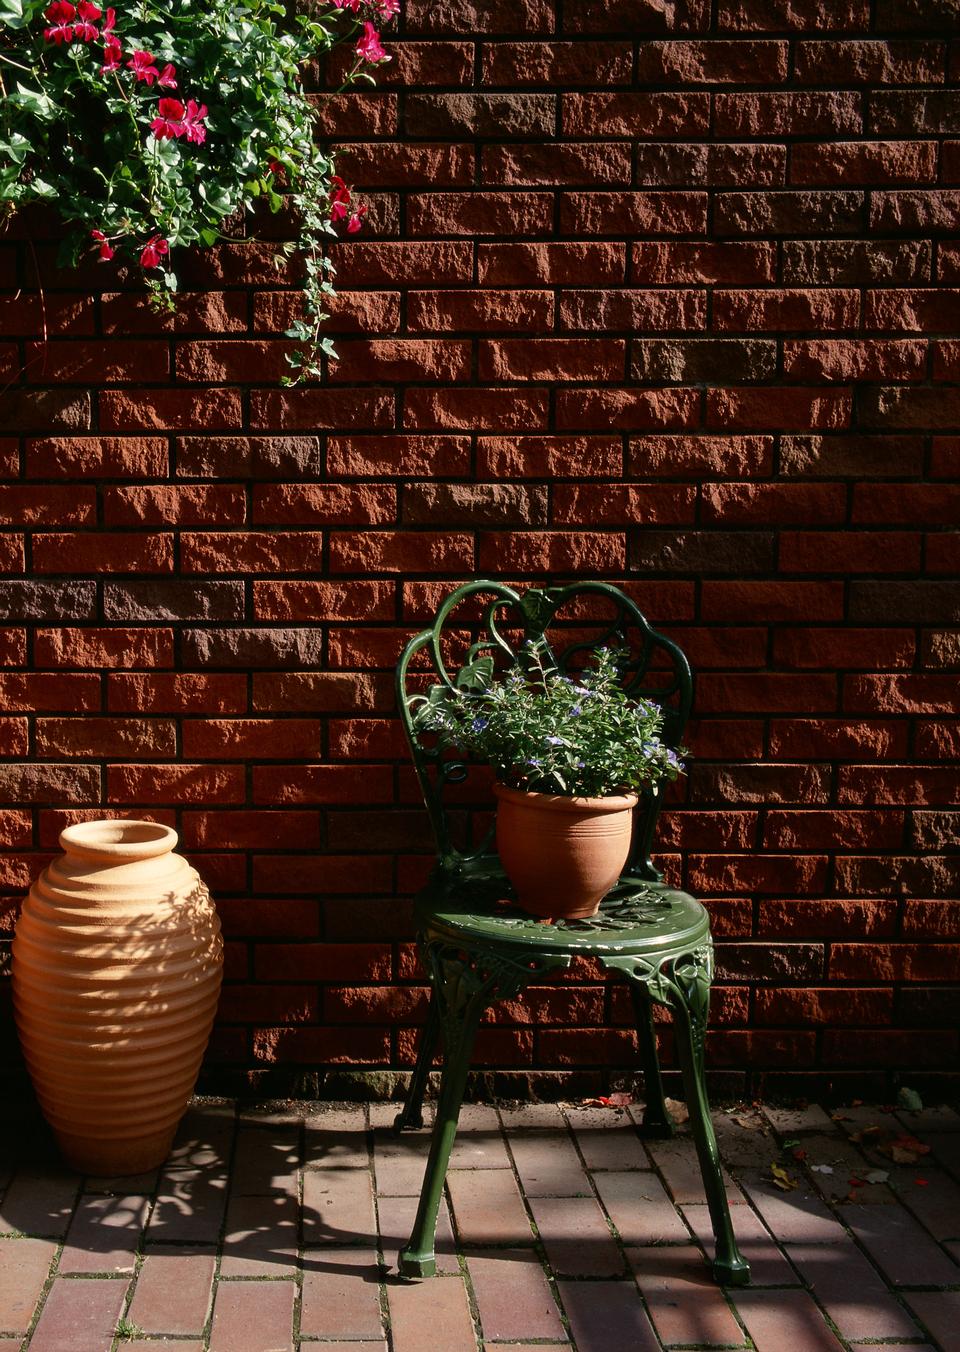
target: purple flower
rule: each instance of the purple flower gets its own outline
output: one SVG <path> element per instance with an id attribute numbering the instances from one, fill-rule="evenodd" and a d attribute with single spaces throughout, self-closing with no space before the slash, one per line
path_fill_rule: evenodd
<path id="1" fill-rule="evenodd" d="M 554 735 L 549 735 L 544 738 L 545 742 L 551 745 L 557 746 L 566 744 L 564 738 Z"/>
<path id="2" fill-rule="evenodd" d="M 470 725 L 472 732 L 482 732 L 488 725 L 489 719 L 479 716 L 473 719 Z"/>

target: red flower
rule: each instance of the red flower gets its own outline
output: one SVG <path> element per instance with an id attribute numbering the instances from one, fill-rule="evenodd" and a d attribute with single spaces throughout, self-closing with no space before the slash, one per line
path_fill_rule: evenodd
<path id="1" fill-rule="evenodd" d="M 198 105 L 195 100 L 190 99 L 187 104 L 186 113 L 184 123 L 187 141 L 202 145 L 206 138 L 207 130 L 203 123 L 208 111 L 206 105 Z"/>
<path id="2" fill-rule="evenodd" d="M 182 103 L 175 99 L 169 98 L 160 98 L 158 105 L 158 115 L 151 124 L 150 129 L 157 140 L 178 138 L 186 134 L 187 129 L 184 122 L 185 109 Z"/>
<path id="3" fill-rule="evenodd" d="M 148 240 L 140 256 L 140 263 L 145 269 L 159 266 L 161 258 L 169 253 L 169 243 L 157 233 Z"/>
<path id="4" fill-rule="evenodd" d="M 69 43 L 73 40 L 74 34 L 73 20 L 76 16 L 76 10 L 73 4 L 66 0 L 53 0 L 44 13 L 44 17 L 50 22 L 50 26 L 43 31 L 46 42 L 53 42 L 58 46 L 64 43 Z"/>
<path id="5" fill-rule="evenodd" d="M 334 175 L 332 179 L 333 189 L 330 202 L 330 212 L 331 220 L 336 221 L 340 220 L 347 216 L 351 199 L 350 189 L 340 176 Z"/>
<path id="6" fill-rule="evenodd" d="M 383 21 L 388 22 L 400 12 L 400 7 L 399 0 L 376 0 L 376 5 L 377 11 Z"/>
<path id="7" fill-rule="evenodd" d="M 106 74 L 120 69 L 122 56 L 122 48 L 119 40 L 114 37 L 108 37 L 105 43 L 104 52 L 105 60 L 100 72 Z"/>
<path id="8" fill-rule="evenodd" d="M 364 24 L 364 31 L 356 46 L 356 54 L 368 63 L 375 64 L 384 63 L 392 59 L 384 50 L 380 42 L 378 31 L 371 22 L 367 21 Z"/>
<path id="9" fill-rule="evenodd" d="M 133 53 L 132 59 L 127 62 L 127 68 L 133 70 L 137 82 L 146 81 L 149 87 L 160 75 L 155 65 L 153 55 L 143 50 L 138 50 Z"/>
<path id="10" fill-rule="evenodd" d="M 115 10 L 109 7 L 106 11 L 106 17 L 105 21 L 102 25 L 102 33 L 104 37 L 113 32 L 115 25 Z"/>
<path id="11" fill-rule="evenodd" d="M 362 227 L 362 217 L 366 214 L 367 210 L 366 205 L 360 205 L 353 213 L 348 221 L 347 230 L 348 233 L 358 233 Z"/>
<path id="12" fill-rule="evenodd" d="M 99 258 L 104 261 L 111 259 L 115 252 L 104 233 L 97 229 L 91 230 L 91 237 L 100 244 L 99 253 Z"/>
<path id="13" fill-rule="evenodd" d="M 101 18 L 101 11 L 97 5 L 92 3 L 88 0 L 82 0 L 78 8 L 79 20 L 74 27 L 74 36 L 85 42 L 93 41 L 100 35 L 95 22 Z"/>
<path id="14" fill-rule="evenodd" d="M 329 0 L 337 9 L 348 9 L 355 15 L 359 13 L 360 7 L 360 0 Z"/>
<path id="15" fill-rule="evenodd" d="M 175 78 L 176 72 L 174 66 L 168 63 L 160 73 L 158 79 L 158 85 L 165 88 L 177 88 L 177 83 Z"/>

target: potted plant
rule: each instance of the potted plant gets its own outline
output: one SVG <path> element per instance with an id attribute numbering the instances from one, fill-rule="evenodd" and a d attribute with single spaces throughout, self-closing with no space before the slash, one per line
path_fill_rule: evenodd
<path id="1" fill-rule="evenodd" d="M 541 917 L 585 917 L 595 914 L 603 897 L 617 881 L 629 855 L 633 812 L 641 790 L 656 792 L 661 781 L 675 779 L 682 769 L 679 755 L 662 741 L 663 716 L 656 703 L 627 696 L 622 683 L 622 654 L 608 646 L 596 650 L 590 666 L 575 676 L 561 673 L 552 664 L 543 643 L 527 643 L 521 661 L 501 679 L 494 679 L 493 658 L 481 657 L 464 668 L 456 687 L 434 686 L 416 709 L 413 723 L 418 733 L 435 734 L 441 745 L 491 765 L 496 777 L 494 792 L 497 798 L 496 839 L 499 856 L 523 908 Z"/>
<path id="2" fill-rule="evenodd" d="M 299 377 L 320 375 L 320 354 L 335 355 L 329 340 L 318 338 L 333 270 L 322 246 L 340 222 L 349 233 L 359 229 L 365 208 L 355 204 L 328 151 L 316 137 L 314 104 L 302 85 L 301 68 L 344 41 L 354 48 L 343 86 L 372 78 L 370 71 L 390 58 L 380 45 L 378 25 L 395 17 L 400 0 L 226 0 L 137 0 L 103 8 L 92 0 L 0 0 L 0 217 L 34 203 L 53 206 L 68 226 L 60 262 L 75 265 L 83 254 L 129 264 L 143 279 L 157 304 L 171 309 L 178 282 L 172 254 L 177 246 L 210 246 L 222 240 L 226 228 L 261 203 L 274 212 L 289 206 L 300 224 L 297 243 L 278 250 L 278 265 L 299 252 L 304 276 L 304 313 L 287 334 L 304 345 L 288 358 Z"/>

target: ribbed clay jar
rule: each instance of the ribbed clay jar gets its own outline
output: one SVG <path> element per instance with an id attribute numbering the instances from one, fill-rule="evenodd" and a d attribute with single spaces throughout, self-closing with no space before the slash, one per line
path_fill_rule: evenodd
<path id="1" fill-rule="evenodd" d="M 633 812 L 638 800 L 635 794 L 593 798 L 555 795 L 521 791 L 496 783 L 493 790 L 497 798 L 496 839 L 500 860 L 517 893 L 520 907 L 542 918 L 585 918 L 596 914 L 602 899 L 617 881 L 627 859 L 632 838 Z"/>
<path id="2" fill-rule="evenodd" d="M 72 825 L 59 835 L 64 854 L 43 871 L 26 900 L 14 937 L 12 979 L 16 1020 L 23 1051 L 40 1104 L 68 1162 L 81 1172 L 112 1176 L 147 1171 L 164 1161 L 195 1083 L 213 1023 L 222 977 L 222 946 L 219 921 L 207 890 L 196 871 L 174 851 L 178 838 L 174 830 L 151 822 L 104 820 Z"/>

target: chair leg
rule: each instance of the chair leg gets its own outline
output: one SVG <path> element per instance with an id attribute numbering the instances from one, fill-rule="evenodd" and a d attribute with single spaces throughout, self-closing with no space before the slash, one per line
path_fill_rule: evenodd
<path id="1" fill-rule="evenodd" d="M 399 1254 L 398 1267 L 400 1275 L 405 1278 L 421 1278 L 436 1275 L 435 1236 L 437 1219 L 450 1155 L 455 1138 L 478 1023 L 486 1002 L 477 995 L 457 1007 L 439 998 L 437 1017 L 440 1022 L 439 1002 L 444 1001 L 445 1013 L 443 1020 L 445 1055 L 441 1084 L 429 1154 L 416 1217 L 410 1239 Z"/>
<path id="2" fill-rule="evenodd" d="M 717 1145 L 705 1085 L 704 1046 L 709 998 L 709 983 L 704 979 L 697 979 L 678 987 L 672 1003 L 677 1049 L 682 1071 L 687 1107 L 705 1189 L 715 1238 L 715 1256 L 712 1266 L 714 1278 L 721 1285 L 746 1286 L 751 1278 L 749 1265 L 739 1252 L 733 1231 Z"/>
<path id="3" fill-rule="evenodd" d="M 421 1034 L 416 1063 L 403 1107 L 394 1122 L 394 1131 L 398 1136 L 404 1129 L 418 1129 L 423 1127 L 422 1108 L 427 1081 L 439 1038 L 440 1028 L 438 1001 L 436 989 L 432 987 L 427 1019 Z"/>
<path id="4" fill-rule="evenodd" d="M 641 1133 L 644 1137 L 652 1139 L 670 1139 L 674 1134 L 674 1124 L 666 1108 L 653 1019 L 653 1005 L 642 983 L 631 980 L 630 987 L 644 1078 L 645 1103 Z"/>

